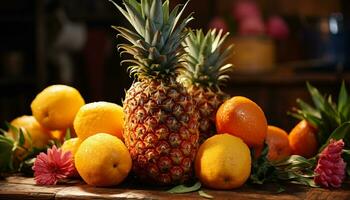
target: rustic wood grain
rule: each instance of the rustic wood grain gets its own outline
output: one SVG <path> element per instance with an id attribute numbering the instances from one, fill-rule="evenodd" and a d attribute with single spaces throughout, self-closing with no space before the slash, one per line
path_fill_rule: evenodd
<path id="1" fill-rule="evenodd" d="M 49 200 L 55 199 L 55 196 L 56 192 L 62 189 L 62 187 L 44 187 L 31 185 L 23 184 L 17 184 L 0 182 L 0 199 L 6 200 L 19 199 L 34 199 Z"/>
<path id="2" fill-rule="evenodd" d="M 127 183 L 114 188 L 100 188 L 89 186 L 78 180 L 71 181 L 55 186 L 36 186 L 33 178 L 17 177 L 10 177 L 0 181 L 0 200 L 25 199 L 54 200 L 58 200 L 107 199 L 168 199 L 172 200 L 197 199 L 204 199 L 196 192 L 185 194 L 170 194 L 166 192 L 166 188 L 142 187 L 142 185 L 135 185 Z M 350 200 L 350 184 L 346 183 L 341 189 L 330 190 L 318 188 L 310 188 L 298 185 L 288 184 L 284 186 L 285 192 L 279 193 L 276 192 L 279 186 L 271 184 L 260 186 L 245 186 L 237 190 L 223 191 L 203 189 L 205 192 L 215 197 L 215 199 L 227 199 L 244 200 L 248 199 L 257 200 L 299 200 L 303 199 L 312 200 Z"/>

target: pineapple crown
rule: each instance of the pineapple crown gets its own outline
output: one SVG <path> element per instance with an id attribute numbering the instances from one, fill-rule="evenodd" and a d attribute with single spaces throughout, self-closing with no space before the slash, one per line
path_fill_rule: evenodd
<path id="1" fill-rule="evenodd" d="M 193 85 L 200 87 L 204 87 L 216 89 L 220 91 L 220 86 L 224 85 L 224 82 L 228 80 L 231 77 L 227 74 L 232 68 L 232 64 L 224 64 L 228 58 L 234 45 L 229 46 L 223 50 L 223 44 L 225 40 L 229 33 L 222 35 L 222 30 L 218 31 L 218 33 L 216 29 L 210 29 L 205 36 L 202 30 L 195 30 L 197 31 L 190 30 L 185 40 L 182 44 L 184 47 L 187 54 L 185 58 L 186 64 L 181 70 L 181 73 L 178 80 L 186 86 Z"/>
<path id="2" fill-rule="evenodd" d="M 161 0 L 141 0 L 141 2 L 137 2 L 136 0 L 123 0 L 126 11 L 111 0 L 110 0 L 131 24 L 134 30 L 130 30 L 126 28 L 118 26 L 111 26 L 121 33 L 117 35 L 127 39 L 131 44 L 118 44 L 118 49 L 122 54 L 126 53 L 132 55 L 133 59 L 124 60 L 122 63 L 126 62 L 132 64 L 129 68 L 130 74 L 134 74 L 138 79 L 151 78 L 158 78 L 175 77 L 179 68 L 183 63 L 179 61 L 184 54 L 183 47 L 179 44 L 183 41 L 187 34 L 184 30 L 185 26 L 193 19 L 191 14 L 186 17 L 183 21 L 179 21 L 188 2 L 183 6 L 178 4 L 170 13 L 169 8 L 169 0 L 166 0 L 163 4 Z"/>

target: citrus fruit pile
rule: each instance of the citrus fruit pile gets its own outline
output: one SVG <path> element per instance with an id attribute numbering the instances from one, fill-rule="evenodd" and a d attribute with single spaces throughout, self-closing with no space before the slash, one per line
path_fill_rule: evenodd
<path id="1" fill-rule="evenodd" d="M 123 112 L 122 107 L 116 104 L 107 102 L 95 102 L 86 104 L 79 91 L 72 87 L 64 85 L 53 85 L 46 88 L 35 97 L 31 104 L 32 116 L 25 115 L 15 119 L 10 122 L 11 127 L 7 133 L 7 136 L 15 141 L 19 141 L 18 129 L 23 132 L 24 142 L 14 153 L 14 158 L 18 161 L 22 161 L 31 153 L 31 149 L 46 150 L 50 145 L 53 140 L 64 143 L 61 147 L 63 152 L 70 152 L 78 173 L 88 184 L 99 186 L 106 186 L 118 184 L 127 176 L 131 168 L 131 159 L 128 150 L 122 141 L 123 123 Z M 66 129 L 69 129 L 73 137 L 65 140 Z"/>

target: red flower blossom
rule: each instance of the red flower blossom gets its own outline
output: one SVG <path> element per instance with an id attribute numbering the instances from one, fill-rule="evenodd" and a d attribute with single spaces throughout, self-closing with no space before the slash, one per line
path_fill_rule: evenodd
<path id="1" fill-rule="evenodd" d="M 267 33 L 273 38 L 280 40 L 286 39 L 287 38 L 289 34 L 289 30 L 288 26 L 285 21 L 281 17 L 277 16 L 274 16 L 270 17 L 267 23 Z"/>
<path id="2" fill-rule="evenodd" d="M 47 150 L 47 154 L 41 153 L 37 156 L 32 168 L 34 171 L 34 179 L 38 185 L 55 185 L 59 180 L 64 179 L 73 175 L 75 171 L 75 169 L 72 154 L 71 152 L 64 152 L 59 148 L 58 150 L 55 145 L 52 148 Z"/>
<path id="3" fill-rule="evenodd" d="M 341 156 L 344 145 L 343 140 L 336 141 L 332 139 L 329 144 L 321 153 L 315 170 L 314 171 L 316 175 L 314 179 L 315 183 L 321 186 L 326 187 L 330 187 L 339 188 L 345 179 L 345 174 L 346 164 Z"/>
<path id="4" fill-rule="evenodd" d="M 261 18 L 255 17 L 250 17 L 252 18 L 247 18 L 241 21 L 240 25 L 239 23 L 238 31 L 240 35 L 245 36 L 257 35 L 261 35 L 265 33 L 265 27 L 264 23 Z"/>
<path id="5" fill-rule="evenodd" d="M 257 1 L 245 0 L 242 0 L 238 1 L 234 4 L 233 5 L 232 14 L 238 22 L 240 22 L 245 19 L 250 18 L 261 18 L 261 13 L 256 2 Z"/>

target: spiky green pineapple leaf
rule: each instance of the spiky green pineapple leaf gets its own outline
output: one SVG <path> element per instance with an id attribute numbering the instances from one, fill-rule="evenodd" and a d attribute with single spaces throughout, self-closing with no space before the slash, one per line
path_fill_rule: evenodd
<path id="1" fill-rule="evenodd" d="M 343 80 L 341 87 L 338 98 L 338 112 L 341 118 L 341 121 L 342 123 L 349 120 L 350 116 L 350 98 L 347 91 L 346 86 L 344 81 Z"/>
<path id="2" fill-rule="evenodd" d="M 314 108 L 310 105 L 301 99 L 298 98 L 296 101 L 298 105 L 301 109 L 303 112 L 308 113 L 308 114 L 313 116 L 319 118 L 321 117 L 319 111 Z"/>
<path id="3" fill-rule="evenodd" d="M 328 99 L 327 99 L 321 95 L 321 94 L 318 89 L 313 86 L 309 83 L 307 81 L 307 87 L 309 92 L 316 107 L 316 108 L 321 114 L 322 120 L 327 119 L 329 123 L 331 128 L 333 127 L 335 128 L 339 126 L 340 125 L 340 121 L 339 116 L 335 107 L 336 107 L 332 101 L 332 99 L 330 95 Z"/>
<path id="4" fill-rule="evenodd" d="M 324 97 L 322 96 L 317 88 L 313 86 L 308 82 L 305 84 L 307 84 L 307 88 L 315 105 L 318 110 L 323 110 L 324 106 L 324 101 L 325 103 Z"/>
<path id="5" fill-rule="evenodd" d="M 229 33 L 223 34 L 222 30 L 218 31 L 215 29 L 209 30 L 205 35 L 202 30 L 193 30 L 189 29 L 189 33 L 182 44 L 185 49 L 187 53 L 186 57 L 184 58 L 185 64 L 184 68 L 180 70 L 180 75 L 178 79 L 181 83 L 188 87 L 193 85 L 199 87 L 212 89 L 220 91 L 220 87 L 225 85 L 225 82 L 230 79 L 229 73 L 232 69 L 232 64 L 225 64 L 225 63 L 232 52 L 233 45 L 227 46 L 229 47 L 224 46 L 224 42 L 227 37 Z"/>
<path id="6" fill-rule="evenodd" d="M 139 13 L 143 12 L 141 11 L 141 7 L 139 3 L 135 0 L 127 0 L 128 3 Z"/>
<path id="7" fill-rule="evenodd" d="M 349 100 L 348 98 L 349 98 L 345 84 L 345 83 L 343 80 L 342 83 L 338 98 L 338 112 L 342 112 L 342 111 L 346 105 L 347 105 Z"/>
<path id="8" fill-rule="evenodd" d="M 133 27 L 133 30 L 120 27 L 112 27 L 121 33 L 117 35 L 127 39 L 131 44 L 119 44 L 117 47 L 121 54 L 125 53 L 130 54 L 133 58 L 126 60 L 124 60 L 120 63 L 129 63 L 128 70 L 130 74 L 139 79 L 150 78 L 162 78 L 174 76 L 177 74 L 177 70 L 182 64 L 179 60 L 184 54 L 180 45 L 187 32 L 182 29 L 193 19 L 190 13 L 185 19 L 180 19 L 188 2 L 184 5 L 177 5 L 170 13 L 169 8 L 169 2 L 168 0 L 162 3 L 162 0 L 141 0 L 141 2 L 134 0 L 123 0 L 124 8 L 112 2 L 125 17 Z"/>
<path id="9" fill-rule="evenodd" d="M 163 14 L 163 17 L 165 22 L 168 22 L 169 18 L 169 4 L 170 4 L 169 0 L 168 0 L 164 1 L 164 2 L 162 6 L 163 12 L 164 10 Z"/>
<path id="10" fill-rule="evenodd" d="M 286 113 L 300 120 L 302 120 L 304 119 L 309 122 L 312 126 L 317 127 L 322 127 L 323 125 L 323 123 L 322 119 L 318 115 L 314 115 L 314 114 L 309 112 L 305 110 L 299 109 L 295 109 L 295 113 L 289 112 Z"/>

